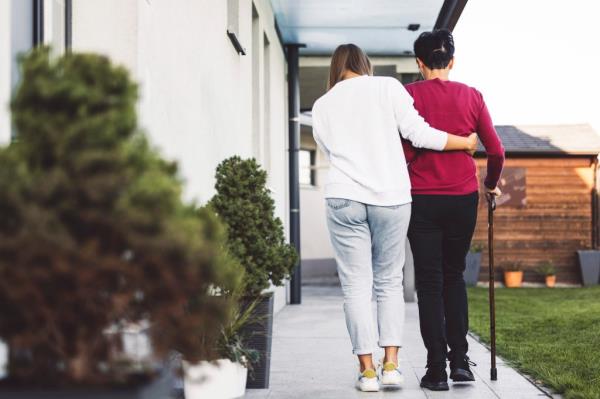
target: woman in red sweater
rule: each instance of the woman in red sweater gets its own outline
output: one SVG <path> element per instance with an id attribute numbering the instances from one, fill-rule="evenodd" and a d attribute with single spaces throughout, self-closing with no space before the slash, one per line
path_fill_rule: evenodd
<path id="1" fill-rule="evenodd" d="M 465 151 L 441 152 L 415 148 L 405 141 L 404 146 L 412 188 L 412 212 L 408 235 L 414 256 L 421 334 L 428 352 L 426 373 L 421 382 L 421 386 L 433 390 L 448 390 L 446 360 L 450 360 L 450 378 L 454 381 L 474 381 L 467 355 L 468 310 L 466 289 L 463 277 L 466 255 L 469 249 L 476 222 L 478 202 L 478 185 L 475 160 Z M 497 185 L 504 161 L 504 150 L 494 127 L 481 93 L 475 89 L 461 83 L 450 81 L 448 76 L 454 62 L 454 43 L 452 35 L 447 29 L 421 33 L 413 46 L 420 71 L 425 80 L 413 83 L 406 87 L 414 100 L 414 105 L 419 113 L 431 126 L 441 130 L 455 132 L 477 132 L 487 154 L 487 173 L 484 183 L 487 195 L 500 195 Z"/>

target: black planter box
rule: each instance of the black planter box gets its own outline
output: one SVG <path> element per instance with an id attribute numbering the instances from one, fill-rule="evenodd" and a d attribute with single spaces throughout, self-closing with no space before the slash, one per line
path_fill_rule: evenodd
<path id="1" fill-rule="evenodd" d="M 250 318 L 251 321 L 242 329 L 243 336 L 246 337 L 246 343 L 249 349 L 256 350 L 259 354 L 259 360 L 253 366 L 249 372 L 246 387 L 250 389 L 264 389 L 269 387 L 270 367 L 272 339 L 274 298 L 272 292 L 263 296 L 260 301 L 254 309 Z"/>
<path id="2" fill-rule="evenodd" d="M 600 250 L 582 250 L 578 251 L 577 250 L 579 261 L 582 278 L 582 282 L 584 286 L 588 286 L 595 285 L 599 284 L 600 276 Z"/>
<path id="3" fill-rule="evenodd" d="M 17 387 L 19 388 L 0 387 L 0 399 L 168 399 L 172 397 L 173 389 L 173 374 L 165 371 L 162 375 L 148 383 L 128 388 L 103 388 L 99 387 L 83 388 L 62 388 L 52 389 Z"/>
<path id="4" fill-rule="evenodd" d="M 468 252 L 466 259 L 466 266 L 465 270 L 463 274 L 464 279 L 467 286 L 476 286 L 478 282 L 481 266 L 482 252 Z"/>

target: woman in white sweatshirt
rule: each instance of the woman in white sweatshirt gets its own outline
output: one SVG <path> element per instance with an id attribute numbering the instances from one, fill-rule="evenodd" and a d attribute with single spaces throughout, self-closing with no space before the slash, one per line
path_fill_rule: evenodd
<path id="1" fill-rule="evenodd" d="M 403 378 L 398 366 L 398 350 L 402 345 L 402 333 L 404 318 L 404 305 L 402 284 L 406 237 L 411 211 L 411 189 L 400 134 L 415 146 L 436 150 L 475 150 L 476 134 L 466 137 L 454 136 L 430 127 L 419 115 L 413 106 L 413 100 L 398 80 L 387 77 L 373 77 L 370 61 L 361 49 L 352 44 L 338 46 L 332 57 L 328 92 L 316 101 L 312 110 L 314 138 L 331 163 L 325 191 L 328 225 L 332 244 L 334 248 L 344 297 L 344 311 L 354 353 L 358 356 L 360 367 L 358 386 L 363 391 L 379 391 L 379 379 L 373 363 L 372 354 L 377 346 L 385 348 L 385 356 L 381 372 L 381 383 L 385 385 L 402 384 Z M 373 289 L 377 300 L 377 314 L 378 330 L 374 326 L 371 303 Z"/>

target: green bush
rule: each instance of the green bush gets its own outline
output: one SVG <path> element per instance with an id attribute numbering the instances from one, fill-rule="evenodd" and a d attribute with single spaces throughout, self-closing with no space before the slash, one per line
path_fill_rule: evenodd
<path id="1" fill-rule="evenodd" d="M 216 193 L 210 204 L 227 226 L 229 247 L 231 252 L 240 262 L 245 269 L 244 288 L 245 295 L 249 297 L 258 297 L 271 281 L 274 285 L 281 285 L 284 279 L 288 277 L 298 259 L 295 249 L 290 245 L 286 244 L 281 220 L 274 216 L 275 207 L 269 191 L 266 187 L 267 174 L 254 159 L 244 160 L 237 156 L 225 160 L 216 168 Z"/>
<path id="2" fill-rule="evenodd" d="M 502 264 L 501 269 L 505 272 L 516 272 L 521 271 L 523 270 L 522 263 L 519 261 L 507 261 Z"/>
<path id="3" fill-rule="evenodd" d="M 536 272 L 540 275 L 545 277 L 546 276 L 555 276 L 556 274 L 556 268 L 551 260 L 546 260 L 538 263 L 538 265 L 536 268 Z"/>
<path id="4" fill-rule="evenodd" d="M 172 349 L 180 352 L 190 361 L 216 358 L 222 326 L 229 323 L 230 299 L 209 294 L 219 288 L 224 291 L 236 289 L 241 272 L 238 263 L 223 250 L 226 244 L 225 230 L 212 212 L 181 202 L 182 185 L 174 163 L 164 161 L 137 130 L 136 113 L 137 88 L 125 69 L 112 66 L 107 58 L 89 54 L 72 54 L 53 60 L 48 49 L 40 49 L 25 57 L 21 64 L 22 79 L 11 105 L 18 141 L 0 151 L 0 336 L 10 347 L 9 372 L 11 381 L 28 385 L 112 384 L 131 382 L 130 368 L 123 368 L 119 359 L 115 359 L 115 339 L 106 334 L 107 327 L 120 327 L 129 322 L 148 320 L 153 349 L 160 360 Z"/>

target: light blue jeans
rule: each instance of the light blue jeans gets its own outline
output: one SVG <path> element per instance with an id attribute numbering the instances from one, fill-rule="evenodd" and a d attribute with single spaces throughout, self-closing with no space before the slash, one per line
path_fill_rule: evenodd
<path id="1" fill-rule="evenodd" d="M 331 241 L 335 251 L 338 270 L 344 297 L 344 307 L 346 322 L 353 348 L 353 353 L 357 355 L 372 354 L 377 347 L 402 346 L 402 334 L 404 321 L 403 270 L 405 259 L 406 238 L 411 212 L 411 204 L 395 206 L 376 206 L 345 199 L 327 198 L 327 218 Z M 377 302 L 377 332 L 374 321 L 372 302 L 373 292 Z"/>

